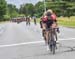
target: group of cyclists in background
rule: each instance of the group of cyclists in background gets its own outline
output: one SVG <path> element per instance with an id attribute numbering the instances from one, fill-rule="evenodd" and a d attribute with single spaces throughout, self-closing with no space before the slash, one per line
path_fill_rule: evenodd
<path id="1" fill-rule="evenodd" d="M 31 17 L 29 16 L 20 16 L 16 18 L 12 18 L 11 21 L 13 22 L 17 22 L 18 24 L 24 21 L 26 22 L 26 25 L 30 25 L 30 24 L 33 19 L 34 24 L 36 25 L 37 24 L 36 21 L 36 16 Z"/>
<path id="2" fill-rule="evenodd" d="M 32 18 L 29 16 L 27 16 L 26 19 L 26 25 L 30 25 L 31 20 L 33 19 L 34 24 L 36 25 L 37 24 L 36 21 L 36 16 L 33 16 Z"/>

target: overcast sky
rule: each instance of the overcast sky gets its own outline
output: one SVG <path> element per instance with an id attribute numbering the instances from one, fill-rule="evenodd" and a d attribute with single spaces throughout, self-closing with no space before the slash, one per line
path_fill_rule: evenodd
<path id="1" fill-rule="evenodd" d="M 8 4 L 12 4 L 16 5 L 17 8 L 19 8 L 21 4 L 30 3 L 36 4 L 38 1 L 44 1 L 42 0 L 6 0 Z"/>

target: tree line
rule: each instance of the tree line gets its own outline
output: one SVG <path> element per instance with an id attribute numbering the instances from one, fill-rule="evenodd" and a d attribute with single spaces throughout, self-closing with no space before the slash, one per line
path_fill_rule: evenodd
<path id="1" fill-rule="evenodd" d="M 32 16 L 30 17 L 34 16 L 38 17 L 42 16 L 43 12 L 45 11 L 44 8 L 44 1 L 40 1 L 34 5 L 32 3 L 28 3 L 20 5 L 20 8 L 16 8 L 16 6 L 12 4 L 6 4 L 8 3 L 4 0 L 0 0 L 0 21 L 4 21 L 2 20 L 6 21 L 4 20 L 9 20 L 14 17 L 23 16 Z M 75 0 L 45 0 L 46 2 L 45 3 L 46 7 L 46 11 L 48 9 L 52 9 L 57 15 L 58 16 L 62 16 L 66 17 L 66 16 L 70 17 L 71 16 L 75 16 Z"/>

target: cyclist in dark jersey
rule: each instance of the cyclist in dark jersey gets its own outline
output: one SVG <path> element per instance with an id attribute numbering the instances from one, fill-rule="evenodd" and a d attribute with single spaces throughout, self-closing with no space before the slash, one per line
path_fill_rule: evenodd
<path id="1" fill-rule="evenodd" d="M 46 31 L 47 29 L 50 28 L 53 23 L 53 20 L 51 20 L 51 15 L 50 11 L 48 12 L 49 11 L 45 12 L 44 12 L 43 16 L 41 18 L 42 30 L 42 31 L 44 37 L 44 33 L 46 30 L 45 40 L 47 44 L 48 41 L 48 36 L 47 38 L 48 31 Z"/>
<path id="2" fill-rule="evenodd" d="M 52 10 L 47 10 L 41 19 L 42 21 L 42 29 L 43 31 L 46 30 L 46 37 L 45 35 L 46 39 L 45 42 L 46 40 L 46 44 L 48 44 L 48 33 L 49 33 L 48 29 L 52 27 L 53 28 L 57 27 L 57 23 L 56 16 L 53 12 Z"/>

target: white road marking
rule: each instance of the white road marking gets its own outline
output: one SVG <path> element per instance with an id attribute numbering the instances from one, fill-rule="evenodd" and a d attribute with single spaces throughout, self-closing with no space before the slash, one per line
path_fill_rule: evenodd
<path id="1" fill-rule="evenodd" d="M 0 49 L 2 47 L 8 47 L 17 46 L 24 45 L 33 44 L 44 43 L 44 41 L 34 41 L 32 42 L 26 42 L 13 44 L 5 45 L 0 45 Z M 58 41 L 69 40 L 75 40 L 75 38 L 70 38 L 66 39 L 61 39 Z"/>

